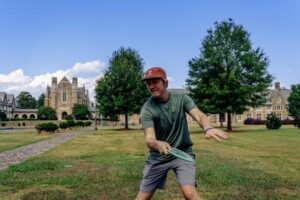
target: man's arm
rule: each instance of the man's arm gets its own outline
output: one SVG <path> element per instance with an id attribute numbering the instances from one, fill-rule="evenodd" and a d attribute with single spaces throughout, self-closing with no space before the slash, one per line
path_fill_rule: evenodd
<path id="1" fill-rule="evenodd" d="M 159 151 L 160 154 L 164 155 L 168 154 L 168 150 L 172 149 L 171 148 L 170 144 L 166 142 L 157 140 L 155 135 L 155 131 L 154 128 L 146 128 L 144 129 L 145 141 L 146 143 L 149 148 L 155 150 Z"/>
<path id="2" fill-rule="evenodd" d="M 203 129 L 205 132 L 206 138 L 209 139 L 213 137 L 214 138 L 220 142 L 221 142 L 221 139 L 227 139 L 228 135 L 227 133 L 221 130 L 211 127 L 208 117 L 196 107 L 189 111 L 189 113 L 197 122 Z"/>

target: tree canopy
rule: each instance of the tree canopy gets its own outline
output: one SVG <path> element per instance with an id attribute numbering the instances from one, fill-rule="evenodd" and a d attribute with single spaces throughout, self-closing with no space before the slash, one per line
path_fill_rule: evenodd
<path id="1" fill-rule="evenodd" d="M 74 119 L 81 120 L 87 120 L 90 116 L 91 114 L 87 106 L 83 104 L 74 104 L 73 108 L 72 109 L 72 115 L 76 118 Z"/>
<path id="2" fill-rule="evenodd" d="M 37 108 L 43 107 L 44 105 L 45 95 L 43 92 L 39 97 L 37 103 Z"/>
<path id="3" fill-rule="evenodd" d="M 22 91 L 17 97 L 17 102 L 20 107 L 20 108 L 27 109 L 33 109 L 37 107 L 37 102 L 35 98 L 28 92 L 26 91 Z"/>
<path id="4" fill-rule="evenodd" d="M 57 118 L 56 111 L 51 107 L 47 106 L 45 107 L 41 107 L 39 108 L 37 113 L 38 115 L 38 119 L 43 120 L 57 120 Z"/>
<path id="5" fill-rule="evenodd" d="M 295 125 L 299 127 L 297 128 L 300 128 L 300 84 L 296 84 L 298 85 L 292 86 L 292 90 L 288 98 L 288 111 L 290 114 L 295 120 Z"/>
<path id="6" fill-rule="evenodd" d="M 128 115 L 139 112 L 148 95 L 146 86 L 142 83 L 143 71 L 143 67 L 144 63 L 138 52 L 130 48 L 126 49 L 122 47 L 118 50 L 113 52 L 112 56 L 109 61 L 109 65 L 108 69 L 104 73 L 104 77 L 97 81 L 95 91 L 96 95 L 97 107 L 101 114 L 105 116 L 113 116 L 117 114 L 125 114 L 125 129 L 128 129 Z"/>
<path id="7" fill-rule="evenodd" d="M 187 80 L 187 86 L 190 94 L 200 109 L 207 113 L 218 114 L 222 116 L 227 112 L 227 130 L 231 130 L 231 114 L 240 114 L 247 110 L 250 106 L 260 105 L 265 102 L 265 98 L 268 93 L 268 87 L 270 87 L 272 82 L 272 77 L 267 71 L 267 67 L 269 63 L 268 59 L 264 52 L 259 48 L 253 48 L 250 39 L 250 34 L 240 25 L 236 25 L 232 18 L 226 21 L 216 22 L 214 29 L 209 29 L 206 36 L 203 41 L 199 57 L 194 58 L 189 61 L 189 77 Z"/>

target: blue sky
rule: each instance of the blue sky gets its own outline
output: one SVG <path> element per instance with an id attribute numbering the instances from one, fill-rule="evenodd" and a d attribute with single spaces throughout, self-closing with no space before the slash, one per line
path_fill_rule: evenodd
<path id="1" fill-rule="evenodd" d="M 145 63 L 144 69 L 154 66 L 161 66 L 165 68 L 170 79 L 170 88 L 184 88 L 188 72 L 188 62 L 191 58 L 199 56 L 202 41 L 207 34 L 207 30 L 214 27 L 214 22 L 233 18 L 236 24 L 241 24 L 251 34 L 250 38 L 254 48 L 261 47 L 269 58 L 270 62 L 268 70 L 283 87 L 290 88 L 291 84 L 300 84 L 300 49 L 300 17 L 298 13 L 300 9 L 300 1 L 294 0 L 254 0 L 250 1 L 232 0 L 197 0 L 168 0 L 155 0 L 149 1 L 135 0 L 18 0 L 0 0 L 0 91 L 5 91 L 16 95 L 23 90 L 29 91 L 36 97 L 42 93 L 51 80 L 51 76 L 58 76 L 58 78 L 75 76 L 79 77 L 79 84 L 87 87 L 93 96 L 94 82 L 103 72 L 113 52 L 121 47 L 130 47 L 138 51 Z"/>

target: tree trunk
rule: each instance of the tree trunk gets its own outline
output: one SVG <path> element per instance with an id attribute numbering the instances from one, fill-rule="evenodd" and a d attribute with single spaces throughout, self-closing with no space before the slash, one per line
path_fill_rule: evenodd
<path id="1" fill-rule="evenodd" d="M 219 117 L 220 127 L 223 128 L 224 127 L 223 122 L 224 122 L 224 118 L 225 118 L 223 113 L 221 113 L 220 115 L 219 113 Z"/>
<path id="2" fill-rule="evenodd" d="M 128 122 L 128 114 L 126 112 L 125 117 L 125 129 L 128 130 L 129 129 Z"/>
<path id="3" fill-rule="evenodd" d="M 228 131 L 232 131 L 231 117 L 231 113 L 229 111 L 227 114 L 227 129 Z"/>

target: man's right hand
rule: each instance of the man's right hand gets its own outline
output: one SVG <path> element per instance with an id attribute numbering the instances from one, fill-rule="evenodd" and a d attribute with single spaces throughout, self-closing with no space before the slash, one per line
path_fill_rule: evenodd
<path id="1" fill-rule="evenodd" d="M 161 155 L 166 155 L 168 154 L 170 149 L 171 149 L 171 147 L 169 143 L 162 141 L 158 141 L 157 139 L 156 144 L 156 148 L 159 152 Z"/>

